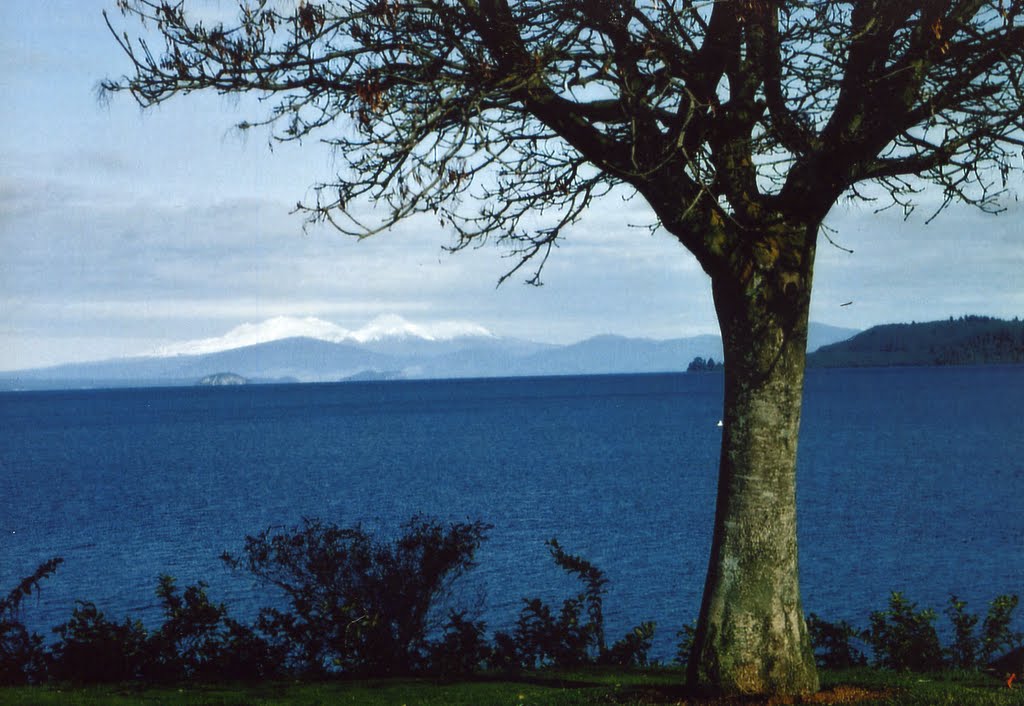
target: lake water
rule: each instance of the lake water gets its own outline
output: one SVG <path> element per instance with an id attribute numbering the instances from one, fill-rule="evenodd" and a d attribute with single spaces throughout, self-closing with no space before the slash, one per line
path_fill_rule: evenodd
<path id="1" fill-rule="evenodd" d="M 552 566 L 543 541 L 552 537 L 605 570 L 611 582 L 605 608 L 611 638 L 644 619 L 658 622 L 657 656 L 671 657 L 677 631 L 697 615 L 709 548 L 720 438 L 721 376 L 675 374 L 482 380 L 0 393 L 0 591 L 7 591 L 46 557 L 62 556 L 66 562 L 27 608 L 26 621 L 42 632 L 67 619 L 76 598 L 93 600 L 111 617 L 158 618 L 154 595 L 157 574 L 170 572 L 181 584 L 209 581 L 211 596 L 244 617 L 265 599 L 247 576 L 229 573 L 217 558 L 223 550 L 239 551 L 247 534 L 313 517 L 387 532 L 417 512 L 449 520 L 481 519 L 495 525 L 469 581 L 487 592 L 486 622 L 496 628 L 511 626 L 523 597 L 538 595 L 559 601 L 571 588 Z M 890 590 L 902 590 L 921 605 L 942 609 L 950 593 L 962 596 L 977 613 L 998 593 L 1024 592 L 1024 365 L 1019 367 L 814 370 L 808 373 L 799 461 L 799 520 L 802 589 L 806 611 L 866 626 L 869 611 L 884 608 Z"/>

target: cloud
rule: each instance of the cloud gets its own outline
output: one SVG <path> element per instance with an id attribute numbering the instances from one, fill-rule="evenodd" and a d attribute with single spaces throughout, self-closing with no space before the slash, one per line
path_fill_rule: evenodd
<path id="1" fill-rule="evenodd" d="M 301 217 L 288 213 L 316 181 L 332 179 L 331 149 L 315 142 L 273 145 L 265 131 L 240 134 L 234 124 L 266 115 L 267 106 L 254 100 L 195 94 L 142 113 L 126 95 L 100 107 L 93 92 L 98 79 L 131 71 L 101 19 L 102 0 L 64 0 L 56 13 L 51 3 L 21 2 L 12 22 L 0 24 L 0 79 L 8 102 L 0 118 L 0 151 L 5 157 L 0 189 L 0 330 L 7 361 L 20 355 L 28 368 L 38 358 L 95 356 L 99 351 L 140 352 L 184 341 L 217 338 L 235 327 L 276 317 L 316 318 L 353 332 L 377 315 L 399 314 L 418 322 L 469 321 L 502 335 L 565 343 L 606 332 L 663 339 L 717 330 L 708 278 L 693 257 L 668 234 L 644 231 L 654 218 L 641 198 L 624 201 L 616 192 L 599 201 L 550 256 L 542 288 L 523 287 L 518 276 L 496 290 L 497 279 L 515 263 L 490 246 L 449 256 L 441 249 L 452 237 L 431 218 L 417 218 L 376 237 L 357 243 L 321 227 L 303 231 Z M 1011 211 L 995 219 L 955 207 L 927 227 L 922 221 L 940 194 L 929 192 L 918 214 L 906 222 L 894 211 L 873 216 L 868 209 L 840 203 L 828 219 L 853 256 L 820 241 L 812 317 L 827 323 L 864 327 L 883 321 L 942 318 L 967 312 L 1014 316 L 1024 311 L 1024 239 L 1020 238 L 1022 180 L 1016 176 L 1005 203 Z M 234 15 L 238 5 L 229 0 L 189 2 L 207 24 Z"/>
<path id="2" fill-rule="evenodd" d="M 1024 312 L 1024 289 L 1020 285 L 1020 272 L 1024 270 L 1024 240 L 1019 235 L 1019 214 L 990 215 L 966 206 L 953 206 L 927 226 L 923 212 L 906 219 L 891 210 L 875 215 L 862 208 L 836 208 L 829 220 L 839 231 L 835 237 L 842 246 L 855 250 L 850 254 L 833 247 L 822 238 L 818 249 L 812 317 L 832 323 L 862 327 L 888 322 L 932 320 L 972 313 L 1011 317 Z M 839 305 L 853 300 L 849 307 Z"/>
<path id="3" fill-rule="evenodd" d="M 428 340 L 448 340 L 462 336 L 494 336 L 491 332 L 481 326 L 467 322 L 443 321 L 424 324 L 413 323 L 396 314 L 379 315 L 360 329 L 350 330 L 316 317 L 298 317 L 277 316 L 258 323 L 245 323 L 235 327 L 222 336 L 185 342 L 159 348 L 151 355 L 164 356 L 205 354 L 294 337 L 304 337 L 338 343 L 345 342 L 365 343 L 386 338 L 411 336 Z"/>
<path id="4" fill-rule="evenodd" d="M 544 288 L 524 287 L 515 278 L 496 290 L 496 281 L 512 264 L 491 247 L 448 255 L 440 247 L 451 237 L 427 217 L 359 242 L 319 227 L 303 234 L 300 216 L 288 215 L 290 205 L 277 199 L 207 194 L 203 199 L 184 199 L 173 192 L 155 196 L 140 190 L 121 194 L 106 180 L 86 184 L 70 175 L 22 180 L 7 178 L 0 186 L 0 298 L 4 326 L 15 335 L 40 334 L 47 325 L 78 331 L 80 336 L 134 339 L 136 353 L 199 338 L 215 338 L 239 324 L 277 317 L 318 317 L 353 332 L 376 314 L 401 314 L 422 321 L 470 321 L 503 335 L 567 343 L 601 333 L 666 338 L 716 331 L 708 278 L 690 254 L 668 234 L 631 227 L 647 218 L 644 204 L 606 199 L 572 230 L 547 263 Z M 995 218 L 965 210 L 952 210 L 930 226 L 889 213 L 874 215 L 846 206 L 832 217 L 840 243 L 855 250 L 852 255 L 820 243 L 812 318 L 828 323 L 864 327 L 883 321 L 938 318 L 965 313 L 1018 314 L 1024 307 L 1017 277 L 1024 263 L 1024 248 L 1010 213 Z M 937 282 L 957 282 L 937 296 Z M 993 303 L 993 287 L 1002 287 L 1000 302 Z"/>

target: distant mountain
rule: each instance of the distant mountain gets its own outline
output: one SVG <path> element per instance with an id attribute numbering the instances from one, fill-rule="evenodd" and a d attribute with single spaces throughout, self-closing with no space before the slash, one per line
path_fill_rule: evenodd
<path id="1" fill-rule="evenodd" d="M 1009 321 L 986 317 L 967 316 L 956 319 L 923 323 L 893 324 L 875 326 L 844 341 L 823 346 L 808 357 L 808 365 L 816 367 L 847 367 L 953 365 L 1024 364 L 1024 322 L 1017 320 Z"/>
<path id="2" fill-rule="evenodd" d="M 713 335 L 704 335 L 695 337 L 662 341 L 621 337 L 613 335 L 602 335 L 574 344 L 530 356 L 526 361 L 532 374 L 546 375 L 569 374 L 594 374 L 628 372 L 646 373 L 651 372 L 685 371 L 688 363 L 697 355 L 712 356 L 722 358 L 720 337 Z"/>
<path id="3" fill-rule="evenodd" d="M 681 372 L 696 357 L 722 359 L 720 337 L 708 335 L 662 341 L 609 335 L 598 336 L 570 345 L 555 345 L 499 337 L 480 327 L 464 324 L 423 327 L 389 316 L 353 333 L 317 319 L 275 319 L 263 324 L 238 327 L 222 337 L 189 342 L 146 356 L 67 365 L 0 374 L 0 389 L 82 388 L 169 385 L 190 385 L 226 370 L 253 383 L 290 381 L 313 382 L 352 380 L 447 378 L 666 372 Z M 851 331 L 812 324 L 812 340 L 834 341 Z M 273 337 L 297 332 L 312 334 L 307 336 Z"/>
<path id="4" fill-rule="evenodd" d="M 861 329 L 846 328 L 811 322 L 809 326 L 807 349 L 808 352 L 814 352 L 823 346 L 846 340 L 859 333 Z"/>

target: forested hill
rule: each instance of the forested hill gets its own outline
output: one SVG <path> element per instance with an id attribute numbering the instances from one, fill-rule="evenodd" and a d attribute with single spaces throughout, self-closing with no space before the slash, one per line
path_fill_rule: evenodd
<path id="1" fill-rule="evenodd" d="M 924 323 L 894 324 L 875 326 L 842 342 L 824 346 L 808 356 L 808 365 L 815 367 L 859 367 L 882 366 L 1019 364 L 1024 363 L 1024 322 L 1016 318 L 1010 321 L 978 316 L 967 316 L 956 319 Z"/>

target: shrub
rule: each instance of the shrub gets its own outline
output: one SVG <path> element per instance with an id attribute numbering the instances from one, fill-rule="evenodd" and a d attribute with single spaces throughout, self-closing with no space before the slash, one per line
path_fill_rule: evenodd
<path id="1" fill-rule="evenodd" d="M 484 636 L 485 623 L 467 619 L 465 611 L 459 612 L 452 609 L 441 640 L 430 643 L 429 650 L 429 670 L 445 679 L 471 675 L 488 663 L 493 653 Z"/>
<path id="2" fill-rule="evenodd" d="M 940 669 L 944 666 L 943 653 L 934 625 L 935 612 L 929 609 L 916 611 L 916 605 L 905 600 L 901 592 L 892 592 L 888 610 L 872 612 L 870 616 L 870 628 L 864 635 L 874 651 L 875 661 L 878 666 L 895 670 L 932 671 Z"/>
<path id="3" fill-rule="evenodd" d="M 512 636 L 500 633 L 496 636 L 495 666 L 513 666 L 530 669 L 546 666 L 570 667 L 593 663 L 628 665 L 646 663 L 655 628 L 654 622 L 642 623 L 609 649 L 605 641 L 603 610 L 603 599 L 608 581 L 603 572 L 585 559 L 565 552 L 556 539 L 547 542 L 551 556 L 559 567 L 578 578 L 583 584 L 582 592 L 565 600 L 557 614 L 539 598 L 525 599 Z"/>
<path id="4" fill-rule="evenodd" d="M 539 598 L 526 599 L 516 624 L 513 641 L 520 666 L 529 669 L 547 665 L 562 667 L 576 666 L 594 661 L 596 657 L 605 651 L 603 616 L 603 597 L 607 580 L 600 569 L 580 557 L 568 554 L 554 538 L 547 542 L 551 557 L 559 567 L 580 579 L 584 585 L 583 591 L 575 596 L 565 599 L 557 614 Z"/>
<path id="5" fill-rule="evenodd" d="M 163 679 L 252 679 L 276 676 L 280 671 L 284 656 L 274 650 L 250 628 L 230 618 L 224 604 L 213 604 L 206 594 L 207 585 L 202 582 L 186 587 L 183 593 L 178 590 L 175 579 L 168 575 L 160 575 L 158 582 L 157 595 L 163 604 L 165 617 L 163 624 L 149 637 L 148 648 L 152 655 L 151 675 Z"/>
<path id="6" fill-rule="evenodd" d="M 560 667 L 576 666 L 590 661 L 587 654 L 588 632 L 587 625 L 581 621 L 578 600 L 570 598 L 564 602 L 562 609 L 556 618 L 551 608 L 538 598 L 524 599 L 524 605 L 517 620 L 513 638 L 518 663 L 522 668 L 533 669 L 551 664 Z"/>
<path id="7" fill-rule="evenodd" d="M 807 617 L 807 625 L 817 664 L 822 668 L 835 669 L 866 665 L 867 659 L 863 652 L 851 644 L 851 639 L 862 637 L 861 633 L 846 621 L 835 623 L 829 622 L 812 613 Z"/>
<path id="8" fill-rule="evenodd" d="M 504 632 L 497 632 L 493 637 L 493 642 L 487 665 L 491 669 L 503 671 L 515 672 L 523 668 L 523 660 L 520 647 L 517 643 L 515 635 Z"/>
<path id="9" fill-rule="evenodd" d="M 1021 646 L 1024 642 L 1024 634 L 1010 630 L 1012 615 L 1019 602 L 1018 596 L 1014 594 L 997 596 L 990 604 L 986 617 L 983 622 L 979 648 L 980 655 L 979 664 L 983 665 L 987 664 L 998 655 Z"/>
<path id="10" fill-rule="evenodd" d="M 644 621 L 635 627 L 622 638 L 612 645 L 600 658 L 600 663 L 623 666 L 646 666 L 648 662 L 648 654 L 655 634 L 656 624 L 651 621 Z"/>
<path id="11" fill-rule="evenodd" d="M 299 670 L 316 673 L 335 671 L 367 675 L 397 675 L 410 673 L 427 667 L 430 631 L 443 627 L 434 621 L 443 604 L 450 600 L 454 581 L 475 565 L 473 558 L 491 526 L 479 522 L 444 525 L 434 520 L 416 517 L 402 525 L 400 536 L 391 543 L 376 541 L 359 526 L 347 528 L 309 519 L 287 531 L 247 537 L 242 556 L 223 555 L 227 565 L 248 570 L 259 579 L 282 589 L 289 609 L 264 608 L 257 624 L 280 648 L 288 650 L 291 663 Z"/>
<path id="12" fill-rule="evenodd" d="M 13 685 L 35 683 L 44 679 L 46 674 L 46 655 L 42 637 L 27 630 L 21 618 L 22 602 L 24 598 L 40 591 L 40 582 L 54 574 L 64 559 L 53 558 L 39 565 L 31 575 L 22 579 L 14 589 L 5 597 L 0 599 L 0 685 Z"/>
<path id="13" fill-rule="evenodd" d="M 62 638 L 53 648 L 53 674 L 57 679 L 83 683 L 96 683 L 133 680 L 144 675 L 150 662 L 147 646 L 147 632 L 140 622 L 126 618 L 122 623 L 110 622 L 93 602 L 78 601 L 69 621 L 53 629 Z"/>
<path id="14" fill-rule="evenodd" d="M 966 613 L 966 603 L 952 594 L 946 612 L 954 627 L 954 641 L 949 650 L 950 660 L 953 665 L 960 668 L 976 668 L 985 666 L 1000 654 L 1007 652 L 1021 645 L 1024 637 L 1021 633 L 1011 630 L 1012 616 L 1018 604 L 1018 595 L 999 595 L 990 602 L 986 616 L 982 624 L 981 634 L 976 637 L 974 630 L 979 621 L 979 615 Z"/>
<path id="15" fill-rule="evenodd" d="M 947 650 L 951 666 L 963 669 L 975 668 L 978 664 L 979 652 L 979 641 L 974 634 L 974 629 L 978 622 L 980 616 L 966 612 L 967 602 L 959 599 L 952 594 L 945 612 L 953 626 L 954 631 L 953 642 Z"/>
<path id="16" fill-rule="evenodd" d="M 164 608 L 165 619 L 159 628 L 149 633 L 140 621 L 126 618 L 120 623 L 111 622 L 92 602 L 78 601 L 69 621 L 54 629 L 60 639 L 51 650 L 52 676 L 58 679 L 79 683 L 101 683 L 142 679 L 154 681 L 224 679 L 253 679 L 279 675 L 283 658 L 250 628 L 230 619 L 224 605 L 210 603 L 204 583 L 194 584 L 180 593 L 173 577 L 161 575 L 156 592 Z"/>
<path id="17" fill-rule="evenodd" d="M 675 661 L 683 667 L 687 667 L 692 652 L 696 637 L 696 623 L 691 623 L 683 626 L 681 630 L 675 634 L 678 639 L 676 656 Z"/>

